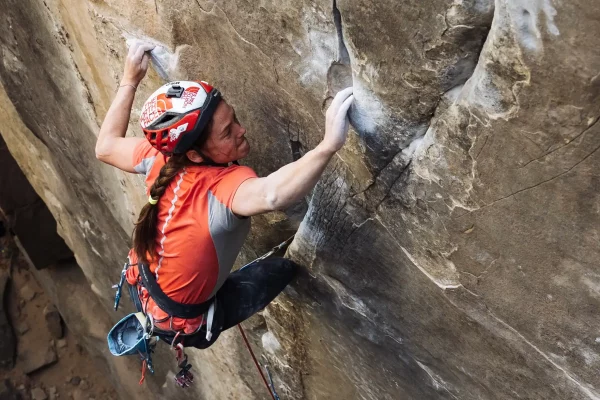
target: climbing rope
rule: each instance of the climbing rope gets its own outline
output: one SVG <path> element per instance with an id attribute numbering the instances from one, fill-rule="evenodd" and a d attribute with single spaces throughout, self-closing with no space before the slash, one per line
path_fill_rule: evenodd
<path id="1" fill-rule="evenodd" d="M 276 400 L 276 394 L 274 394 L 266 379 L 250 345 L 248 341 L 244 331 L 240 324 L 237 324 L 238 327 L 244 341 L 248 350 L 249 351 L 257 369 L 259 372 L 263 381 L 273 400 Z"/>
<path id="2" fill-rule="evenodd" d="M 263 260 L 271 256 L 285 247 L 291 243 L 295 236 L 295 234 L 290 237 L 278 245 L 274 247 L 268 252 L 243 266 L 239 269 L 241 270 L 255 263 L 255 262 Z"/>
<path id="3" fill-rule="evenodd" d="M 267 368 L 271 385 L 269 385 L 249 343 L 246 336 L 241 324 L 237 324 L 238 327 L 243 338 L 247 348 L 251 355 L 256 367 L 260 374 L 263 381 L 273 400 L 280 400 L 275 390 L 270 373 Z M 281 250 L 285 247 L 290 244 L 293 239 L 294 239 L 295 235 L 292 236 L 285 240 L 285 241 L 274 247 L 268 252 L 263 255 L 240 268 L 241 270 L 255 263 L 255 262 L 263 260 L 271 256 Z"/>
<path id="4" fill-rule="evenodd" d="M 240 323 L 237 325 L 248 350 L 251 355 L 255 365 L 260 374 L 263 381 L 273 400 L 279 400 L 279 397 L 275 391 L 271 376 L 269 371 L 267 370 L 271 384 L 270 386 L 261 368 L 248 341 L 244 331 Z M 286 246 L 290 244 L 293 239 L 295 235 L 293 235 L 286 240 L 278 245 L 274 247 L 268 252 L 263 255 L 240 268 L 241 270 L 255 263 L 255 262 L 263 260 L 271 256 L 277 252 L 281 250 Z"/>

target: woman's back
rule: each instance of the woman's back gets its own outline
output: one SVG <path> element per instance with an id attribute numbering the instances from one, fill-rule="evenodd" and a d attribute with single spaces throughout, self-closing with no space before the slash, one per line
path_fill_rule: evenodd
<path id="1" fill-rule="evenodd" d="M 175 301 L 188 304 L 200 303 L 209 299 L 220 287 L 229 274 L 237 256 L 250 229 L 250 218 L 239 218 L 232 212 L 231 207 L 235 191 L 244 180 L 257 176 L 250 168 L 240 166 L 222 167 L 193 165 L 185 167 L 172 179 L 158 204 L 158 232 L 155 240 L 157 256 L 150 264 L 150 269 L 157 277 L 157 281 L 163 291 Z M 168 159 L 152 147 L 146 142 L 141 142 L 134 154 L 134 164 L 137 171 L 146 175 L 146 184 L 147 190 L 152 186 L 162 168 Z M 164 318 L 165 314 L 149 300 L 148 309 L 157 320 Z M 127 276 L 129 282 L 134 283 L 138 274 L 137 267 L 129 270 Z M 137 263 L 133 250 L 130 254 L 131 263 Z"/>

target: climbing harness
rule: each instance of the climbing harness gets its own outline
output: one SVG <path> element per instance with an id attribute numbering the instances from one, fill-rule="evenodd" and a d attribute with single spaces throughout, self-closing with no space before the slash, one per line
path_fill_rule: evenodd
<path id="1" fill-rule="evenodd" d="M 174 301 L 162 291 L 148 265 L 143 263 L 133 264 L 126 262 L 121 272 L 120 282 L 112 287 L 116 290 L 115 296 L 114 309 L 118 310 L 127 271 L 132 265 L 137 265 L 139 273 L 137 285 L 132 286 L 128 284 L 131 296 L 138 312 L 130 314 L 119 321 L 109 332 L 107 338 L 109 349 L 114 356 L 138 355 L 142 363 L 141 385 L 145 379 L 146 369 L 153 375 L 154 371 L 152 355 L 159 340 L 161 339 L 171 344 L 179 370 L 173 379 L 182 388 L 188 387 L 193 383 L 194 377 L 191 371 L 192 367 L 184 350 L 184 338 L 200 333 L 201 327 L 206 326 L 206 340 L 210 342 L 213 334 L 212 330 L 217 302 L 214 297 L 202 303 L 196 304 L 185 304 Z M 157 328 L 151 314 L 146 313 L 139 299 L 139 294 L 145 289 L 158 307 L 170 315 L 171 323 L 174 318 L 192 319 L 202 316 L 202 320 L 196 331 L 188 334 L 173 329 L 166 331 Z M 238 324 L 239 330 L 268 390 L 274 400 L 279 400 L 268 368 L 265 366 L 270 381 L 269 385 L 251 348 L 242 327 Z M 284 249 L 293 240 L 293 236 L 274 247 L 270 251 L 239 269 L 243 269 L 259 261 L 263 260 Z"/>
<path id="2" fill-rule="evenodd" d="M 146 370 L 153 372 L 152 359 L 151 355 L 157 342 L 160 338 L 171 343 L 171 347 L 175 349 L 177 364 L 180 369 L 174 378 L 176 383 L 183 388 L 188 387 L 193 383 L 192 365 L 188 363 L 183 344 L 179 340 L 186 336 L 197 334 L 205 321 L 207 331 L 206 338 L 209 342 L 212 336 L 212 325 L 216 300 L 212 298 L 205 302 L 198 304 L 185 304 L 174 301 L 165 294 L 157 283 L 147 264 L 137 263 L 139 273 L 137 289 L 138 298 L 142 288 L 147 291 L 157 305 L 171 316 L 171 324 L 173 317 L 189 319 L 207 315 L 206 321 L 203 320 L 196 332 L 185 334 L 180 331 L 163 331 L 156 328 L 152 316 L 142 311 L 141 303 L 135 301 L 136 293 L 131 293 L 138 312 L 127 316 L 114 326 L 108 335 L 109 348 L 112 354 L 117 356 L 135 354 L 139 354 L 142 362 L 142 376 L 139 384 L 144 382 Z M 115 310 L 117 310 L 121 296 L 127 270 L 132 264 L 126 263 L 121 273 L 121 278 L 119 284 L 112 286 L 117 289 L 115 296 Z M 172 340 L 167 339 L 175 334 Z"/>

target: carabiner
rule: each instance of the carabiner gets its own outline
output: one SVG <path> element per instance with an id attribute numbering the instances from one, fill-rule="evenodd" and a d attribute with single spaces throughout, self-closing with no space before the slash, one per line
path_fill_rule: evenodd
<path id="1" fill-rule="evenodd" d="M 129 265 L 128 263 L 125 263 L 122 271 L 121 274 L 120 280 L 118 284 L 112 286 L 113 289 L 116 289 L 114 306 L 114 310 L 117 312 L 122 293 L 122 288 L 125 282 L 126 276 L 126 272 Z"/>

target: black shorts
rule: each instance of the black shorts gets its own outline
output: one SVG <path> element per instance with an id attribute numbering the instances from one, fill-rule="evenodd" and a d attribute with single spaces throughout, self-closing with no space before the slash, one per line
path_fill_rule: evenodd
<path id="1" fill-rule="evenodd" d="M 198 332 L 192 335 L 182 337 L 182 342 L 185 347 L 195 347 L 201 349 L 211 346 L 218 338 L 221 332 L 230 328 L 240 323 L 264 308 L 288 285 L 297 273 L 298 265 L 289 259 L 273 257 L 253 263 L 244 268 L 231 273 L 222 286 L 216 293 L 216 305 L 212 328 L 212 337 L 210 341 L 206 341 L 206 325 L 202 326 Z M 161 339 L 171 344 L 175 333 L 161 334 Z M 141 306 L 135 290 L 130 287 L 130 293 L 135 304 Z"/>

